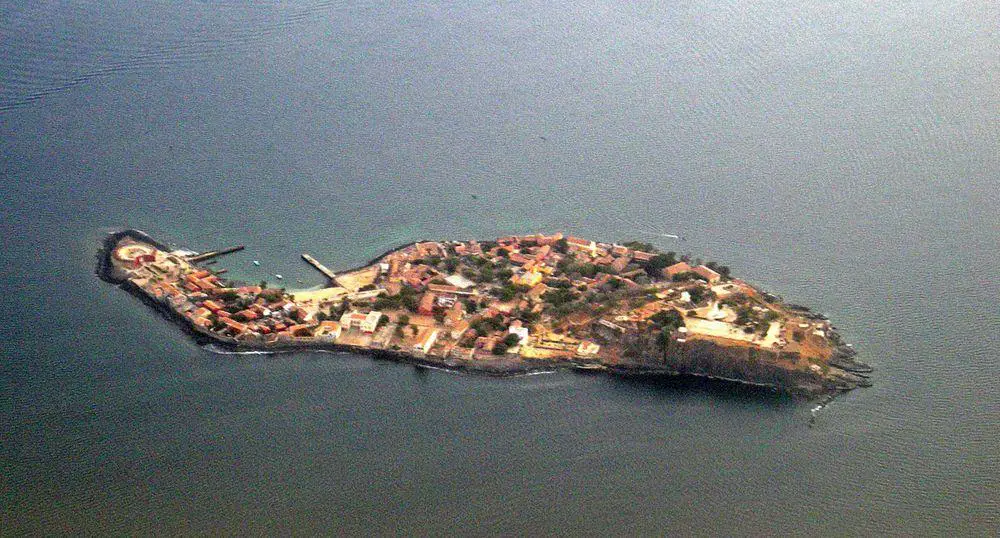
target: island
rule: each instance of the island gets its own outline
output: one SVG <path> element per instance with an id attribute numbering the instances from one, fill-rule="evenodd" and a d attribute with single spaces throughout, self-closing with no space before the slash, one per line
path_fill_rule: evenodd
<path id="1" fill-rule="evenodd" d="M 605 243 L 561 234 L 510 236 L 488 241 L 418 241 L 391 250 L 359 268 L 336 273 L 305 253 L 302 258 L 326 275 L 328 286 L 295 292 L 267 282 L 251 283 L 228 280 L 206 260 L 222 252 L 202 254 L 170 248 L 137 229 L 108 234 L 97 256 L 97 275 L 122 287 L 176 322 L 200 342 L 235 351 L 345 350 L 432 367 L 495 375 L 511 375 L 561 368 L 608 372 L 615 375 L 698 376 L 756 385 L 804 398 L 826 397 L 869 384 L 870 366 L 856 360 L 853 346 L 845 344 L 827 317 L 781 299 L 731 275 L 727 266 L 659 250 L 644 242 Z"/>

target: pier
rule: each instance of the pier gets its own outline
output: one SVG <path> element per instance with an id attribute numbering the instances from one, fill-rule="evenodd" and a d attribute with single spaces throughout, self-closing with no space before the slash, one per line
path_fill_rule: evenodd
<path id="1" fill-rule="evenodd" d="M 215 251 L 211 251 L 189 257 L 186 259 L 191 263 L 195 263 L 213 258 L 227 254 L 244 250 L 245 246 L 243 245 L 239 245 L 237 246 Z"/>
<path id="2" fill-rule="evenodd" d="M 306 253 L 302 253 L 302 258 L 308 263 L 314 267 L 332 281 L 336 278 L 335 273 L 310 255 Z"/>

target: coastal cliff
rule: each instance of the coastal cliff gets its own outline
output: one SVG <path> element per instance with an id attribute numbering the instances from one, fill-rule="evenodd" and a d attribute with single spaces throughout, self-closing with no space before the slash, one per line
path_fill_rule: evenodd
<path id="1" fill-rule="evenodd" d="M 765 387 L 799 396 L 815 397 L 869 385 L 868 380 L 851 372 L 834 369 L 832 374 L 828 369 L 825 375 L 818 375 L 814 372 L 788 368 L 782 363 L 795 362 L 800 359 L 797 355 L 738 345 L 727 345 L 709 340 L 692 340 L 685 342 L 672 342 L 665 351 L 652 344 L 648 345 L 643 355 L 630 362 L 619 364 L 613 370 L 618 373 L 636 375 L 671 375 L 704 377 Z"/>

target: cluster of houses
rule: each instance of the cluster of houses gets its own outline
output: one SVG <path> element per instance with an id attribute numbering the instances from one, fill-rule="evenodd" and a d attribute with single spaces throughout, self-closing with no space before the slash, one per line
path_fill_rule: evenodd
<path id="1" fill-rule="evenodd" d="M 642 265 L 651 260 L 656 254 L 621 245 L 602 243 L 571 236 L 534 234 L 503 237 L 491 242 L 421 242 L 387 255 L 380 263 L 384 270 L 378 281 L 389 295 L 399 294 L 404 286 L 420 293 L 416 313 L 423 316 L 438 315 L 439 326 L 433 333 L 444 348 L 451 341 L 450 353 L 471 357 L 494 350 L 500 342 L 511 342 L 510 334 L 517 335 L 516 342 L 509 350 L 531 353 L 532 347 L 566 355 L 595 356 L 601 347 L 587 339 L 547 338 L 548 329 L 573 324 L 573 320 L 548 320 L 548 326 L 536 324 L 532 327 L 520 320 L 517 313 L 541 314 L 544 310 L 544 295 L 553 289 L 554 280 L 578 290 L 597 290 L 612 280 L 635 290 L 643 287 L 635 278 L 648 275 Z M 477 263 L 506 269 L 510 275 L 507 282 L 474 280 L 463 275 L 462 270 L 474 269 Z M 675 274 L 689 272 L 716 283 L 722 276 L 705 266 L 692 267 L 683 262 L 669 268 L 671 273 L 664 272 L 663 278 L 668 280 Z M 591 276 L 580 276 L 572 281 L 558 269 L 566 262 L 607 267 Z M 470 327 L 470 317 L 475 318 L 501 318 L 506 329 L 491 325 L 485 333 L 466 334 Z M 509 283 L 519 291 L 515 297 L 498 297 L 490 292 Z M 476 313 L 468 314 L 464 305 L 471 302 L 479 306 Z M 441 264 L 448 257 L 460 259 L 462 263 Z"/>
<path id="2" fill-rule="evenodd" d="M 282 338 L 325 337 L 336 339 L 341 333 L 341 324 L 333 321 L 316 319 L 315 314 L 300 308 L 279 290 L 265 290 L 258 286 L 241 286 L 231 287 L 217 275 L 208 270 L 195 267 L 179 256 L 143 245 L 143 255 L 131 256 L 136 248 L 130 243 L 116 250 L 115 258 L 130 275 L 130 281 L 144 291 L 152 298 L 167 305 L 176 313 L 186 318 L 195 328 L 239 340 L 259 339 L 272 342 Z"/>
<path id="3" fill-rule="evenodd" d="M 679 261 L 650 274 L 651 263 L 658 254 L 622 245 L 597 242 L 572 236 L 536 234 L 504 237 L 488 242 L 419 242 L 389 253 L 372 266 L 362 268 L 365 285 L 325 302 L 297 301 L 282 290 L 237 285 L 221 280 L 217 274 L 188 263 L 184 258 L 143 245 L 125 244 L 116 253 L 116 262 L 129 273 L 131 281 L 155 299 L 166 304 L 200 330 L 245 342 L 318 341 L 385 347 L 423 353 L 436 353 L 471 359 L 516 352 L 526 357 L 596 357 L 607 351 L 600 343 L 639 327 L 664 310 L 673 310 L 714 323 L 731 323 L 736 314 L 715 304 L 696 304 L 691 300 L 696 288 L 703 288 L 713 299 L 735 294 L 754 295 L 754 289 L 739 281 L 731 281 L 709 266 Z M 644 299 L 641 303 L 595 314 L 598 309 L 580 309 L 564 316 L 553 315 L 546 302 L 551 291 L 570 290 L 574 297 L 593 297 L 598 290 L 625 289 Z M 714 329 L 712 324 L 692 324 L 692 331 Z M 673 337 L 683 340 L 691 334 L 683 327 Z"/>

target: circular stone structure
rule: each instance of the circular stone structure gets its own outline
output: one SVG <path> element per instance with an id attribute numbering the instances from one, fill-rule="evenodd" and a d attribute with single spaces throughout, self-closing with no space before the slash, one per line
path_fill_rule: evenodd
<path id="1" fill-rule="evenodd" d="M 123 262 L 132 263 L 134 262 L 142 256 L 155 255 L 155 249 L 151 246 L 139 244 L 128 244 L 120 247 L 115 250 L 114 255 L 115 259 Z"/>

